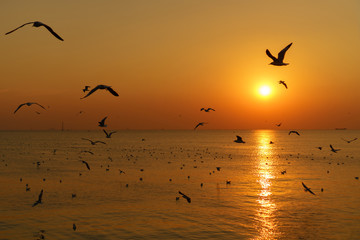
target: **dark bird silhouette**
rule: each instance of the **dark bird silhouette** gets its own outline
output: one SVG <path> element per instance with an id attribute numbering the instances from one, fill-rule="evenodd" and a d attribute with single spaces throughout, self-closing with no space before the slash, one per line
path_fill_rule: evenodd
<path id="1" fill-rule="evenodd" d="M 115 131 L 109 133 L 108 134 L 104 128 L 103 131 L 106 135 L 106 138 L 111 138 L 111 136 L 114 132 L 115 133 L 117 132 Z"/>
<path id="2" fill-rule="evenodd" d="M 97 126 L 102 127 L 107 127 L 107 125 L 105 125 L 105 120 L 108 118 L 106 117 L 104 118 L 99 122 L 98 121 L 99 125 Z"/>
<path id="3" fill-rule="evenodd" d="M 320 147 L 317 147 L 317 149 L 322 150 L 322 149 L 321 145 Z"/>
<path id="4" fill-rule="evenodd" d="M 342 140 L 348 143 L 350 143 L 358 139 L 359 138 L 353 138 L 355 139 L 348 140 L 341 138 Z"/>
<path id="5" fill-rule="evenodd" d="M 286 51 L 291 47 L 292 43 L 291 43 L 282 50 L 278 53 L 278 58 L 274 57 L 267 48 L 266 50 L 266 54 L 274 61 L 270 63 L 271 65 L 280 66 L 288 65 L 288 63 L 285 63 L 283 62 Z"/>
<path id="6" fill-rule="evenodd" d="M 89 93 L 85 96 L 81 98 L 79 99 L 81 99 L 85 98 L 89 96 L 97 90 L 99 89 L 104 90 L 104 89 L 108 91 L 113 95 L 115 96 L 119 96 L 119 94 L 112 89 L 111 86 L 101 85 L 97 85 L 96 87 L 89 91 Z"/>
<path id="7" fill-rule="evenodd" d="M 201 108 L 200 112 L 201 111 L 203 111 L 208 112 L 212 110 L 213 111 L 215 111 L 215 109 L 211 108 Z"/>
<path id="8" fill-rule="evenodd" d="M 86 91 L 89 91 L 90 86 L 85 86 L 83 90 L 84 94 Z"/>
<path id="9" fill-rule="evenodd" d="M 189 202 L 187 203 L 191 203 L 191 198 L 179 191 L 179 194 L 182 195 L 183 199 L 184 198 Z"/>
<path id="10" fill-rule="evenodd" d="M 342 150 L 340 149 L 334 149 L 332 145 L 330 144 L 331 151 L 335 153 L 338 153 L 336 152 Z"/>
<path id="11" fill-rule="evenodd" d="M 221 167 L 216 167 L 217 171 L 220 171 Z"/>
<path id="12" fill-rule="evenodd" d="M 86 166 L 88 170 L 90 170 L 90 166 L 89 165 L 86 161 L 82 160 L 82 164 L 83 162 Z"/>
<path id="13" fill-rule="evenodd" d="M 308 188 L 302 181 L 303 188 L 304 186 L 304 191 L 307 192 L 312 193 L 310 194 L 316 195 L 316 194 L 312 192 L 310 188 Z"/>
<path id="14" fill-rule="evenodd" d="M 281 123 L 277 124 L 274 124 L 278 127 L 279 127 L 283 124 Z"/>
<path id="15" fill-rule="evenodd" d="M 73 224 L 73 230 L 75 231 L 77 227 L 76 226 L 74 222 Z"/>
<path id="16" fill-rule="evenodd" d="M 294 130 L 290 131 L 289 131 L 288 135 L 289 135 L 293 133 L 297 134 L 299 136 L 301 135 L 296 131 L 292 131 Z"/>
<path id="17" fill-rule="evenodd" d="M 31 206 L 33 207 L 37 205 L 42 203 L 42 201 L 43 189 L 42 189 L 38 197 L 38 200 Z"/>
<path id="18" fill-rule="evenodd" d="M 35 102 L 29 102 L 21 104 L 20 104 L 14 112 L 14 115 L 21 107 L 27 105 L 25 106 L 30 106 L 34 104 L 37 105 L 46 110 L 43 106 Z"/>
<path id="19" fill-rule="evenodd" d="M 208 123 L 202 122 L 201 122 L 197 124 L 194 129 L 195 130 L 200 126 L 205 126 L 203 125 Z"/>
<path id="20" fill-rule="evenodd" d="M 5 35 L 9 34 L 15 31 L 24 26 L 29 24 L 33 24 L 33 27 L 39 27 L 43 26 L 54 36 L 58 39 L 62 41 L 64 41 L 59 35 L 52 30 L 52 28 L 45 24 L 38 21 L 32 21 L 34 22 L 29 22 L 22 25 L 9 32 L 8 31 Z"/>
<path id="21" fill-rule="evenodd" d="M 286 85 L 285 81 L 280 80 L 279 83 L 280 84 L 284 85 L 286 89 L 288 89 L 287 84 Z"/>
<path id="22" fill-rule="evenodd" d="M 90 151 L 84 150 L 79 153 L 84 153 L 82 152 L 87 153 L 91 153 L 89 154 L 94 155 L 94 153 Z"/>
<path id="23" fill-rule="evenodd" d="M 241 139 L 243 138 L 237 135 L 236 137 L 237 137 L 236 141 L 235 139 L 234 142 L 239 143 L 246 143 Z"/>
<path id="24" fill-rule="evenodd" d="M 90 141 L 91 144 L 94 145 L 98 143 L 107 144 L 105 142 L 99 141 L 93 141 L 89 139 L 83 138 L 81 139 L 85 140 Z"/>

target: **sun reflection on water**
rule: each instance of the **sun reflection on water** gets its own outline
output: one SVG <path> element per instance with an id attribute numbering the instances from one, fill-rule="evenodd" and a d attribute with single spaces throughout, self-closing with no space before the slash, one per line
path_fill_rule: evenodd
<path id="1" fill-rule="evenodd" d="M 272 146 L 270 143 L 272 136 L 272 131 L 257 131 L 257 144 L 258 166 L 258 181 L 260 185 L 261 189 L 258 194 L 258 198 L 257 201 L 259 205 L 257 212 L 257 219 L 260 224 L 256 227 L 258 227 L 259 235 L 256 239 L 275 239 L 278 237 L 277 228 L 277 223 L 274 214 L 277 208 L 275 203 L 272 197 L 272 179 L 274 179 L 272 164 L 273 165 L 273 154 Z"/>

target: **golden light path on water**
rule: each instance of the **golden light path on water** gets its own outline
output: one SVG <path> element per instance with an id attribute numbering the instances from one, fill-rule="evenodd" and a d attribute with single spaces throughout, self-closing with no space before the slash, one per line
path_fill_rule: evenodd
<path id="1" fill-rule="evenodd" d="M 274 178 L 272 166 L 274 153 L 272 149 L 272 144 L 270 144 L 272 137 L 272 131 L 257 131 L 257 144 L 258 166 L 258 180 L 257 180 L 260 185 L 261 189 L 258 194 L 257 202 L 259 203 L 259 207 L 257 211 L 257 219 L 260 223 L 259 228 L 259 235 L 257 239 L 277 239 L 278 235 L 277 230 L 277 223 L 275 218 L 274 213 L 277 208 L 276 204 L 272 198 L 272 181 Z"/>

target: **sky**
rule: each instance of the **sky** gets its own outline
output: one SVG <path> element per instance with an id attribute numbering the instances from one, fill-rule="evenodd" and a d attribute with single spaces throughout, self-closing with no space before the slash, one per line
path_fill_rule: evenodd
<path id="1" fill-rule="evenodd" d="M 198 129 L 279 129 L 275 124 L 282 123 L 280 129 L 331 129 L 337 128 L 360 129 L 360 53 L 360 1 L 322 0 L 318 1 L 256 0 L 251 1 L 233 0 L 152 0 L 65 0 L 59 1 L 37 0 L 1 0 L 0 5 L 0 65 L 0 130 L 37 130 L 60 129 L 63 121 L 64 128 L 73 130 L 98 129 L 97 122 L 107 116 L 108 129 L 193 129 L 198 122 L 209 123 Z M 271 59 L 264 52 L 268 48 L 274 56 L 290 43 L 294 43 L 284 56 L 288 66 L 270 66 Z M 28 25 L 8 35 L 5 33 L 29 21 L 40 21 L 48 25 L 63 38 L 63 42 L 55 38 L 44 28 L 34 28 Z M 85 95 L 82 90 L 85 85 L 93 87 L 99 84 L 109 85 L 120 94 L 117 98 L 105 91 L 97 91 L 87 98 L 79 99 Z M 14 115 L 17 106 L 26 102 L 36 102 L 44 106 L 46 110 L 34 105 L 22 108 Z M 270 86 L 271 92 L 268 96 L 260 96 L 259 88 L 264 85 Z M 199 110 L 203 107 L 211 107 L 217 111 L 205 113 Z M 287 83 L 288 89 L 278 83 L 281 79 Z"/>

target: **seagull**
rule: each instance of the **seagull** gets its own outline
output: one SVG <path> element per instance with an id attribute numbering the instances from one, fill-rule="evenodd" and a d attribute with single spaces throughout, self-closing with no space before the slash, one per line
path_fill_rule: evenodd
<path id="1" fill-rule="evenodd" d="M 5 35 L 9 34 L 15 31 L 24 26 L 29 24 L 33 24 L 33 27 L 39 27 L 43 26 L 54 36 L 58 39 L 62 41 L 64 41 L 59 35 L 52 30 L 52 28 L 47 25 L 43 23 L 38 21 L 33 21 L 35 22 L 29 22 L 22 25 L 9 32 L 8 31 Z"/>
<path id="2" fill-rule="evenodd" d="M 281 123 L 275 125 L 278 127 L 279 127 L 283 124 Z"/>
<path id="3" fill-rule="evenodd" d="M 108 134 L 104 128 L 103 131 L 106 135 L 106 138 L 111 138 L 111 136 L 114 132 L 115 133 L 117 132 L 115 131 L 109 133 Z"/>
<path id="4" fill-rule="evenodd" d="M 316 194 L 312 192 L 310 188 L 309 188 L 302 182 L 303 187 L 305 188 L 304 191 L 306 192 L 307 191 L 312 194 L 315 195 L 316 195 Z"/>
<path id="5" fill-rule="evenodd" d="M 239 143 L 246 143 L 241 139 L 243 138 L 237 135 L 236 137 L 237 137 L 236 141 L 235 139 L 234 142 Z"/>
<path id="6" fill-rule="evenodd" d="M 348 143 L 350 143 L 358 139 L 359 138 L 355 138 L 351 140 L 346 140 L 342 138 L 341 139 Z"/>
<path id="7" fill-rule="evenodd" d="M 301 135 L 296 131 L 292 131 L 294 130 L 290 131 L 289 131 L 288 135 L 291 135 L 289 134 L 294 133 L 298 135 L 299 136 Z"/>
<path id="8" fill-rule="evenodd" d="M 179 191 L 179 195 L 180 193 L 184 199 L 185 198 L 188 202 L 189 203 L 191 203 L 191 198 L 187 196 L 186 195 Z"/>
<path id="9" fill-rule="evenodd" d="M 271 65 L 280 66 L 288 65 L 288 63 L 283 63 L 284 57 L 287 50 L 291 47 L 292 43 L 291 43 L 282 50 L 278 53 L 278 58 L 274 57 L 267 48 L 266 53 L 272 60 L 274 61 L 270 63 Z"/>
<path id="10" fill-rule="evenodd" d="M 81 98 L 79 99 L 81 99 L 85 98 L 89 96 L 94 92 L 99 89 L 104 89 L 108 91 L 113 95 L 115 96 L 119 96 L 117 92 L 114 91 L 111 87 L 111 86 L 102 85 L 98 85 L 90 91 L 89 92 L 87 95 Z"/>
<path id="11" fill-rule="evenodd" d="M 105 125 L 105 121 L 107 118 L 107 116 L 104 118 L 99 122 L 98 121 L 99 125 L 97 126 L 103 127 L 107 127 L 107 125 Z"/>
<path id="12" fill-rule="evenodd" d="M 89 91 L 90 86 L 85 86 L 84 89 L 82 89 L 84 93 L 87 91 Z"/>
<path id="13" fill-rule="evenodd" d="M 335 153 L 338 153 L 336 152 L 342 150 L 340 149 L 334 149 L 332 145 L 330 144 L 331 151 Z"/>
<path id="14" fill-rule="evenodd" d="M 201 108 L 200 112 L 201 111 L 209 112 L 210 110 L 215 111 L 215 109 L 211 108 L 206 108 L 208 109 L 204 108 Z"/>
<path id="15" fill-rule="evenodd" d="M 83 138 L 81 139 L 85 140 L 90 141 L 91 144 L 94 145 L 97 143 L 107 144 L 105 142 L 99 141 L 93 141 L 89 139 Z"/>
<path id="16" fill-rule="evenodd" d="M 40 203 L 42 203 L 42 201 L 43 189 L 42 189 L 38 197 L 38 200 L 31 206 L 33 207 L 39 204 Z"/>
<path id="17" fill-rule="evenodd" d="M 194 129 L 195 130 L 200 126 L 205 126 L 203 125 L 208 123 L 202 122 L 201 122 L 197 124 Z"/>
<path id="18" fill-rule="evenodd" d="M 86 161 L 82 160 L 82 163 L 84 163 L 88 169 L 89 170 L 90 170 L 90 166 L 89 165 Z"/>
<path id="19" fill-rule="evenodd" d="M 280 84 L 284 85 L 286 89 L 288 89 L 287 84 L 286 85 L 285 81 L 280 80 L 279 83 Z"/>
<path id="20" fill-rule="evenodd" d="M 27 105 L 25 106 L 30 106 L 34 104 L 35 104 L 46 110 L 43 106 L 35 102 L 28 102 L 26 103 L 20 104 L 14 112 L 14 115 L 22 106 Z"/>

